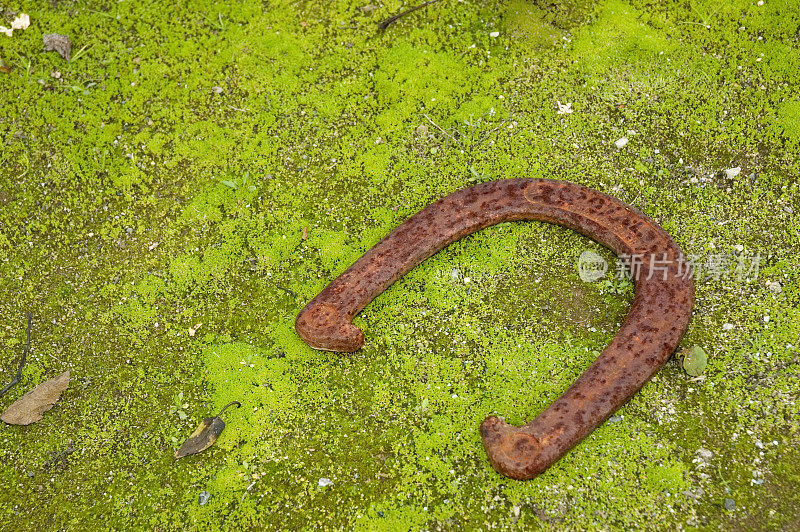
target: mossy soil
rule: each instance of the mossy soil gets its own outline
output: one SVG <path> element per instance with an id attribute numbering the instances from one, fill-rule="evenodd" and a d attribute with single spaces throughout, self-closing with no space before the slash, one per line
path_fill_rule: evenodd
<path id="1" fill-rule="evenodd" d="M 487 528 L 793 529 L 798 527 L 800 338 L 799 254 L 800 9 L 795 1 L 622 1 L 504 2 L 443 0 L 379 33 L 376 22 L 407 7 L 403 2 L 177 2 L 20 2 L 0 9 L 6 24 L 19 12 L 29 13 L 32 27 L 0 38 L 0 56 L 11 72 L 0 74 L 0 380 L 10 380 L 23 346 L 25 312 L 34 313 L 32 349 L 22 382 L 0 401 L 0 409 L 43 380 L 70 368 L 73 381 L 59 403 L 34 426 L 0 426 L 0 529 L 240 529 L 246 527 L 385 530 Z M 699 276 L 694 318 L 682 346 L 701 345 L 711 358 L 703 376 L 692 379 L 674 358 L 629 404 L 543 475 L 525 483 L 497 476 L 485 458 L 476 427 L 493 412 L 517 424 L 531 419 L 576 378 L 613 336 L 633 296 L 629 282 L 581 283 L 574 264 L 583 249 L 595 249 L 616 266 L 611 254 L 569 230 L 538 223 L 505 223 L 464 239 L 423 263 L 370 304 L 355 321 L 367 334 L 366 347 L 350 356 L 311 350 L 294 334 L 293 317 L 311 297 L 403 219 L 445 194 L 482 180 L 542 176 L 576 182 L 616 195 L 661 223 L 688 253 L 711 261 L 724 255 L 728 270 Z M 234 399 L 244 407 L 225 413 L 227 427 L 213 449 L 177 462 L 171 456 L 200 420 Z M 69 34 L 74 44 L 72 61 L 42 51 L 42 33 Z M 758 255 L 760 269 L 742 277 L 734 269 L 737 260 Z"/>

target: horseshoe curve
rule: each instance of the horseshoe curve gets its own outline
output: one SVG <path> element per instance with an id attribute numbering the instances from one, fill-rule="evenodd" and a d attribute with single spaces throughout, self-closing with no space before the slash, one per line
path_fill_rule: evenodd
<path id="1" fill-rule="evenodd" d="M 479 428 L 490 463 L 499 473 L 515 479 L 530 479 L 543 472 L 626 403 L 666 362 L 687 329 L 693 306 L 693 284 L 678 246 L 660 226 L 625 203 L 593 189 L 567 182 L 541 179 L 506 179 L 481 184 L 452 193 L 428 206 L 406 220 L 347 269 L 301 310 L 295 324 L 299 337 L 316 349 L 351 352 L 363 346 L 364 333 L 350 322 L 372 300 L 413 267 L 456 240 L 488 226 L 507 221 L 536 220 L 566 226 L 594 240 L 621 256 L 629 257 L 629 265 L 634 265 L 635 298 L 621 329 L 589 368 L 555 401 L 525 426 L 515 427 L 492 415 Z"/>

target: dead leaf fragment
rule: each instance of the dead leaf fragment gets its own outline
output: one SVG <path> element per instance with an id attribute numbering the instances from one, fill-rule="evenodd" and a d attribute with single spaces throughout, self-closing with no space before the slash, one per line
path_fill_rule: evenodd
<path id="1" fill-rule="evenodd" d="M 302 230 L 302 238 L 303 240 L 307 240 L 308 238 L 308 227 L 306 226 L 304 226 Z"/>
<path id="2" fill-rule="evenodd" d="M 21 13 L 20 15 L 15 18 L 12 22 L 11 27 L 13 29 L 18 29 L 23 30 L 28 28 L 30 24 L 30 20 L 29 16 L 25 13 Z"/>
<path id="3" fill-rule="evenodd" d="M 24 13 L 22 13 L 14 19 L 11 24 L 11 28 L 7 28 L 3 26 L 0 26 L 0 33 L 3 33 L 9 37 L 13 37 L 13 30 L 17 29 L 22 30 L 26 29 L 30 24 L 30 19 L 28 15 Z"/>
<path id="4" fill-rule="evenodd" d="M 241 403 L 237 401 L 233 401 L 224 407 L 217 416 L 204 418 L 203 420 L 182 446 L 178 449 L 174 455 L 176 460 L 186 456 L 198 453 L 208 448 L 215 443 L 225 426 L 220 416 L 230 406 L 234 404 L 241 408 Z"/>
<path id="5" fill-rule="evenodd" d="M 188 331 L 189 335 L 189 336 L 194 337 L 197 331 L 202 325 L 202 323 L 198 323 L 193 327 L 189 327 Z"/>
<path id="6" fill-rule="evenodd" d="M 68 370 L 58 376 L 44 382 L 35 387 L 11 405 L 6 410 L 0 417 L 6 423 L 16 425 L 28 425 L 42 419 L 43 413 L 51 409 L 68 387 L 70 379 L 70 371 Z"/>
<path id="7" fill-rule="evenodd" d="M 65 60 L 70 61 L 72 44 L 70 38 L 67 36 L 54 33 L 43 35 L 43 42 L 45 47 L 45 51 L 55 51 L 61 55 Z"/>

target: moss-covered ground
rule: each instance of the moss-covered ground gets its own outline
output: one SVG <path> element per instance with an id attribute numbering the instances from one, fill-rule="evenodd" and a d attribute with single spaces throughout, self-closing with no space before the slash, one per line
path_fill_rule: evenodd
<path id="1" fill-rule="evenodd" d="M 488 528 L 599 529 L 797 529 L 800 525 L 800 288 L 800 164 L 800 4 L 792 0 L 566 0 L 555 2 L 444 0 L 403 19 L 381 34 L 376 22 L 411 5 L 398 1 L 237 2 L 15 1 L 0 5 L 1 26 L 26 11 L 32 27 L 0 38 L 0 57 L 11 72 L 0 72 L 0 381 L 10 381 L 22 350 L 26 311 L 34 313 L 33 347 L 20 384 L 0 400 L 1 410 L 37 383 L 71 368 L 71 387 L 42 421 L 28 427 L 0 425 L 0 530 L 308 528 L 380 530 Z M 586 184 L 633 204 L 664 226 L 688 254 L 728 263 L 729 271 L 698 278 L 695 314 L 682 346 L 702 345 L 710 359 L 704 375 L 693 379 L 674 358 L 626 407 L 544 474 L 526 483 L 501 478 L 487 463 L 476 427 L 492 412 L 518 424 L 530 419 L 562 392 L 612 338 L 633 296 L 628 282 L 581 283 L 574 264 L 583 249 L 596 249 L 614 265 L 615 257 L 574 232 L 542 223 L 505 223 L 466 238 L 426 261 L 370 304 L 355 321 L 367 333 L 366 347 L 350 356 L 311 350 L 294 334 L 293 317 L 319 290 L 403 219 L 443 195 L 479 181 L 513 177 L 546 177 Z M 200 420 L 234 399 L 244 404 L 225 413 L 227 427 L 212 450 L 175 462 L 171 456 Z M 68 34 L 74 43 L 72 61 L 42 50 L 42 33 Z M 759 272 L 735 273 L 734 262 L 760 254 Z"/>

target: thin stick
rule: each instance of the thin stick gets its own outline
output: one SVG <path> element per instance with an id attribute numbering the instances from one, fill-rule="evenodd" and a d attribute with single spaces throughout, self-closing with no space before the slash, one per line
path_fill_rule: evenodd
<path id="1" fill-rule="evenodd" d="M 289 295 L 295 298 L 299 296 L 296 293 L 289 289 L 277 284 L 273 285 L 279 289 L 283 291 Z"/>
<path id="2" fill-rule="evenodd" d="M 415 11 L 425 7 L 429 5 L 439 1 L 440 0 L 428 0 L 428 1 L 388 18 L 379 23 L 379 30 L 385 30 L 389 26 L 400 18 Z"/>
<path id="3" fill-rule="evenodd" d="M 225 411 L 228 408 L 233 405 L 235 405 L 240 408 L 243 405 L 238 401 L 232 401 L 222 408 L 222 409 L 216 417 L 220 417 Z"/>
<path id="4" fill-rule="evenodd" d="M 32 316 L 30 312 L 27 315 L 27 334 L 26 342 L 18 370 L 15 376 L 10 383 L 0 390 L 0 397 L 1 397 L 20 381 L 23 368 L 25 364 L 30 345 L 30 340 L 32 321 Z"/>
<path id="5" fill-rule="evenodd" d="M 501 124 L 486 133 L 477 141 L 470 146 L 470 148 L 473 148 L 480 144 L 485 140 L 494 132 L 500 129 L 508 123 L 512 121 L 511 117 L 502 122 Z"/>
<path id="6" fill-rule="evenodd" d="M 457 144 L 463 146 L 460 141 L 456 139 L 442 128 L 430 118 L 427 114 L 423 113 L 423 115 L 427 120 L 444 134 L 452 140 Z"/>

